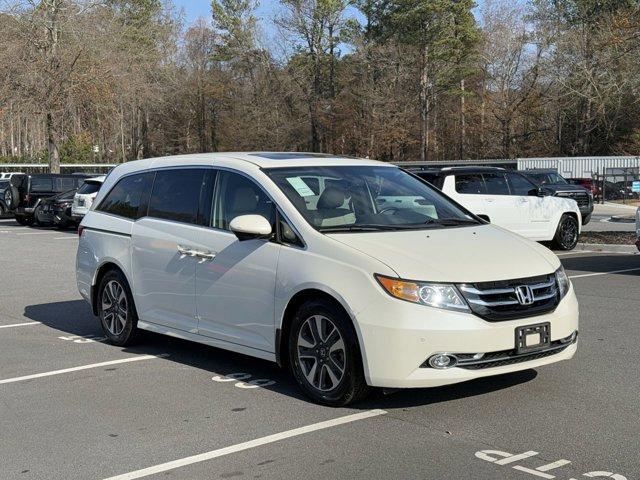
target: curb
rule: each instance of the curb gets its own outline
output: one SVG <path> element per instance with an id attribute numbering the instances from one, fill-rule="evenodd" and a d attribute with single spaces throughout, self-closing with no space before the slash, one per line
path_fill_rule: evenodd
<path id="1" fill-rule="evenodd" d="M 602 252 L 607 253 L 620 253 L 637 254 L 639 253 L 638 248 L 634 245 L 625 245 L 603 244 L 578 243 L 574 249 L 574 250 L 581 251 Z"/>
<path id="2" fill-rule="evenodd" d="M 631 210 L 635 211 L 638 207 L 633 206 L 629 205 L 613 203 L 609 202 L 605 202 L 604 204 L 597 204 L 603 206 Z"/>

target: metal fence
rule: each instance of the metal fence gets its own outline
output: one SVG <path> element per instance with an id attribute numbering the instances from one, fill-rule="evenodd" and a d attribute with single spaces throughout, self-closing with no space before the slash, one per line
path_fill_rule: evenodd
<path id="1" fill-rule="evenodd" d="M 117 165 L 113 164 L 61 164 L 60 169 L 61 173 L 90 173 L 103 174 L 107 173 Z M 9 173 L 13 172 L 30 173 L 49 173 L 49 165 L 47 164 L 36 163 L 26 164 L 4 164 L 0 163 L 0 172 L 5 172 Z"/>
<path id="2" fill-rule="evenodd" d="M 640 167 L 640 156 L 593 156 L 591 157 L 520 158 L 517 159 L 518 170 L 525 170 L 537 168 L 552 169 L 557 170 L 559 174 L 566 178 L 594 178 L 605 175 L 609 169 L 632 168 L 636 168 Z"/>

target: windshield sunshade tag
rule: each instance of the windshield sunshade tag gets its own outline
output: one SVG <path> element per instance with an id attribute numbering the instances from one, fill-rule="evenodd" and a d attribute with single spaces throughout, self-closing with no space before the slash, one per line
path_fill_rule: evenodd
<path id="1" fill-rule="evenodd" d="M 287 180 L 301 197 L 315 196 L 315 194 L 311 188 L 299 177 L 288 177 Z"/>

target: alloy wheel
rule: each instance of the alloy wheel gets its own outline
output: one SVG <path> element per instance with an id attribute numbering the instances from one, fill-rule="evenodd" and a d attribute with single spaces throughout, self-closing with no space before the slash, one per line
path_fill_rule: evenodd
<path id="1" fill-rule="evenodd" d="M 111 280 L 105 286 L 103 290 L 101 304 L 103 321 L 105 326 L 112 335 L 119 336 L 123 331 L 126 324 L 128 308 L 127 299 L 124 288 L 116 280 Z"/>
<path id="2" fill-rule="evenodd" d="M 560 234 L 562 243 L 566 247 L 571 247 L 575 243 L 577 235 L 577 227 L 575 223 L 571 219 L 567 219 L 562 225 Z"/>
<path id="3" fill-rule="evenodd" d="M 319 391 L 326 392 L 333 390 L 339 385 L 345 374 L 346 366 L 346 357 L 344 340 L 337 326 L 327 317 L 320 315 L 314 315 L 305 320 L 299 331 L 297 341 L 297 356 L 303 374 L 309 384 Z"/>

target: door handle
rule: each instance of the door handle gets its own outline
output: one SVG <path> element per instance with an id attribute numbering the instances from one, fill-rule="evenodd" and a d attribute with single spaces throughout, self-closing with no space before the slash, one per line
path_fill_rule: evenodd
<path id="1" fill-rule="evenodd" d="M 489 203 L 493 203 L 494 201 L 494 199 L 485 198 L 485 202 Z"/>
<path id="2" fill-rule="evenodd" d="M 522 204 L 527 203 L 528 203 L 528 199 L 524 198 L 522 198 L 522 197 L 518 199 L 518 202 Z"/>
<path id="3" fill-rule="evenodd" d="M 191 257 L 196 256 L 196 252 L 192 249 L 184 246 L 182 245 L 178 245 L 177 248 L 178 254 L 179 252 L 182 257 L 187 256 Z"/>
<path id="4" fill-rule="evenodd" d="M 204 263 L 203 262 L 212 260 L 216 257 L 216 253 L 208 251 L 195 251 L 194 253 L 199 259 L 200 257 L 200 263 Z"/>

